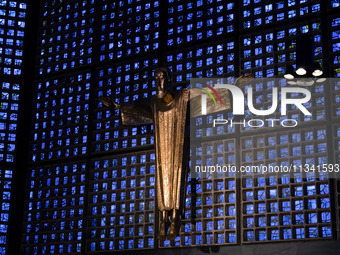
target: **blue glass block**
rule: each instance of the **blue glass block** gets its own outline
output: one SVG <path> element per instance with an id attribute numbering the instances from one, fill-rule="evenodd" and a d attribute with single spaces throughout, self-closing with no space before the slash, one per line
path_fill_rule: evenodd
<path id="1" fill-rule="evenodd" d="M 217 195 L 217 199 L 216 203 L 223 203 L 224 201 L 224 195 L 223 194 L 219 194 Z"/>
<path id="2" fill-rule="evenodd" d="M 236 233 L 229 233 L 228 236 L 229 240 L 228 241 L 229 243 L 233 243 L 236 242 Z"/>
<path id="3" fill-rule="evenodd" d="M 267 239 L 267 235 L 265 230 L 260 230 L 259 233 L 259 241 L 265 241 Z"/>
<path id="4" fill-rule="evenodd" d="M 321 222 L 331 222 L 331 216 L 330 212 L 322 212 L 321 215 Z"/>
<path id="5" fill-rule="evenodd" d="M 320 204 L 321 208 L 330 208 L 330 203 L 329 198 L 321 198 L 320 200 Z"/>
<path id="6" fill-rule="evenodd" d="M 196 231 L 202 231 L 202 223 L 200 222 L 196 222 Z"/>
<path id="7" fill-rule="evenodd" d="M 212 244 L 213 242 L 213 234 L 206 234 L 206 243 L 208 244 Z"/>
<path id="8" fill-rule="evenodd" d="M 303 224 L 304 222 L 304 215 L 302 214 L 296 214 L 295 217 L 295 223 L 298 224 Z"/>
<path id="9" fill-rule="evenodd" d="M 254 226 L 254 218 L 247 218 L 246 221 L 246 228 L 253 228 Z"/>
<path id="10" fill-rule="evenodd" d="M 271 233 L 271 240 L 279 240 L 279 231 L 277 230 L 272 230 Z"/>
<path id="11" fill-rule="evenodd" d="M 253 199 L 253 191 L 248 191 L 250 192 L 246 192 L 246 201 L 252 201 Z"/>
<path id="12" fill-rule="evenodd" d="M 317 215 L 316 213 L 308 213 L 308 223 L 317 223 L 318 222 Z"/>
<path id="13" fill-rule="evenodd" d="M 267 222 L 266 217 L 259 217 L 258 220 L 258 225 L 259 227 L 263 227 L 267 226 Z"/>
<path id="14" fill-rule="evenodd" d="M 209 208 L 206 210 L 206 214 L 205 217 L 213 217 L 213 208 Z"/>
<path id="15" fill-rule="evenodd" d="M 320 194 L 329 194 L 329 185 L 327 184 L 321 184 L 320 187 Z"/>
<path id="16" fill-rule="evenodd" d="M 196 235 L 195 237 L 196 241 L 195 244 L 198 245 L 198 244 L 202 244 L 202 235 Z"/>
<path id="17" fill-rule="evenodd" d="M 95 251 L 95 246 L 96 248 L 95 243 L 96 242 L 91 242 L 91 249 L 90 247 L 91 251 Z"/>
<path id="18" fill-rule="evenodd" d="M 322 227 L 322 237 L 331 237 L 332 235 L 331 227 L 325 226 L 326 227 Z"/>
<path id="19" fill-rule="evenodd" d="M 227 207 L 228 209 L 228 216 L 232 216 L 236 215 L 236 210 L 235 206 L 232 205 Z"/>
<path id="20" fill-rule="evenodd" d="M 304 205 L 303 200 L 296 200 L 295 203 L 295 210 L 303 210 L 304 209 Z"/>
<path id="21" fill-rule="evenodd" d="M 270 189 L 269 192 L 269 198 L 271 198 L 272 199 L 277 197 L 277 190 L 275 189 Z"/>
<path id="22" fill-rule="evenodd" d="M 279 224 L 279 220 L 278 216 L 271 216 L 270 219 L 270 225 L 273 226 L 278 226 Z"/>
<path id="23" fill-rule="evenodd" d="M 283 225 L 290 225 L 291 223 L 291 216 L 289 215 L 283 215 L 282 218 Z"/>
<path id="24" fill-rule="evenodd" d="M 236 229 L 236 220 L 234 219 L 230 219 L 228 225 L 229 229 Z"/>
<path id="25" fill-rule="evenodd" d="M 133 249 L 134 247 L 134 240 L 128 240 L 128 249 Z"/>
<path id="26" fill-rule="evenodd" d="M 255 238 L 254 231 L 247 231 L 246 234 L 247 241 L 255 241 Z"/>
<path id="27" fill-rule="evenodd" d="M 201 193 L 202 191 L 202 185 L 200 184 L 196 184 L 196 193 Z"/>
<path id="28" fill-rule="evenodd" d="M 278 203 L 277 202 L 273 202 L 269 204 L 270 206 L 270 212 L 277 212 L 278 210 Z"/>
<path id="29" fill-rule="evenodd" d="M 315 185 L 311 185 L 313 186 L 307 186 L 307 195 L 315 195 L 316 193 Z"/>
<path id="30" fill-rule="evenodd" d="M 283 239 L 292 239 L 292 230 L 290 229 L 284 229 L 283 232 Z"/>
<path id="31" fill-rule="evenodd" d="M 206 230 L 208 231 L 212 231 L 213 229 L 213 223 L 214 222 L 210 221 L 206 223 Z"/>
<path id="32" fill-rule="evenodd" d="M 298 239 L 305 238 L 304 228 L 298 228 L 295 230 L 296 234 L 296 238 Z"/>
<path id="33" fill-rule="evenodd" d="M 150 189 L 149 192 L 149 197 L 152 198 L 155 196 L 155 190 L 154 189 Z"/>

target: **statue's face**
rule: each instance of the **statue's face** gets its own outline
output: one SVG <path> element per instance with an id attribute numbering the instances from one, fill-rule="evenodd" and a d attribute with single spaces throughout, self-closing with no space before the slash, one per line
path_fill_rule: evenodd
<path id="1" fill-rule="evenodd" d="M 155 73 L 155 79 L 156 87 L 157 91 L 163 91 L 163 93 L 165 89 L 164 86 L 165 82 L 164 73 L 160 71 L 160 72 Z"/>

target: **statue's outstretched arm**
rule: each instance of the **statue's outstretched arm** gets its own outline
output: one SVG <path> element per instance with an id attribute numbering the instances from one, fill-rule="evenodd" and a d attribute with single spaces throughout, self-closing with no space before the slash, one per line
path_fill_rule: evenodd
<path id="1" fill-rule="evenodd" d="M 112 98 L 108 97 L 100 97 L 98 98 L 101 103 L 107 107 L 112 107 L 112 105 L 115 109 L 119 109 L 120 107 L 120 105 L 114 102 Z"/>
<path id="2" fill-rule="evenodd" d="M 131 105 L 120 105 L 114 102 L 112 98 L 108 97 L 98 97 L 99 101 L 103 103 L 104 105 L 108 107 L 112 107 L 115 109 L 120 109 L 122 124 L 123 125 L 130 125 L 134 126 L 139 125 L 151 124 L 153 123 L 153 119 L 151 106 L 149 102 L 143 101 L 139 101 L 138 103 Z"/>

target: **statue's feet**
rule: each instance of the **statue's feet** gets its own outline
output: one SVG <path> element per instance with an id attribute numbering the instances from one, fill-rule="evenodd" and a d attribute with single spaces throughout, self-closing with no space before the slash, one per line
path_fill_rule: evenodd
<path id="1" fill-rule="evenodd" d="M 177 221 L 175 220 L 171 222 L 170 228 L 168 236 L 167 236 L 170 241 L 174 240 L 179 234 L 179 225 Z"/>
<path id="2" fill-rule="evenodd" d="M 164 221 L 161 221 L 160 228 L 160 230 L 157 238 L 161 241 L 164 242 L 166 238 L 167 228 L 168 230 L 168 224 L 169 226 L 168 222 Z"/>

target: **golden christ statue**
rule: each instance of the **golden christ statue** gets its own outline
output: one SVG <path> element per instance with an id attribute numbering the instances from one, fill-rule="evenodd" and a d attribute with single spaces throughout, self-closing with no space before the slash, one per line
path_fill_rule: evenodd
<path id="1" fill-rule="evenodd" d="M 120 109 L 122 125 L 140 125 L 153 123 L 154 127 L 156 156 L 156 186 L 157 206 L 161 214 L 161 218 L 158 239 L 164 241 L 169 228 L 168 239 L 172 240 L 179 235 L 180 221 L 180 214 L 185 197 L 185 191 L 187 175 L 187 165 L 189 157 L 188 137 L 189 133 L 185 135 L 186 122 L 188 110 L 189 93 L 189 89 L 183 89 L 175 92 L 169 91 L 170 80 L 166 68 L 157 68 L 155 72 L 156 94 L 148 104 L 140 104 L 124 106 L 116 104 L 111 98 L 105 97 L 100 97 L 99 100 L 106 106 L 114 106 L 115 109 Z"/>
<path id="2" fill-rule="evenodd" d="M 186 183 L 188 172 L 189 150 L 189 136 L 190 132 L 186 129 L 186 125 L 189 101 L 189 89 L 182 89 L 178 91 L 169 91 L 170 81 L 166 68 L 157 68 L 155 72 L 156 94 L 149 103 L 129 105 L 119 105 L 108 97 L 100 97 L 99 100 L 106 106 L 114 106 L 115 109 L 120 109 L 122 125 L 137 125 L 154 124 L 155 143 L 156 155 L 156 185 L 157 207 L 161 213 L 160 226 L 158 237 L 159 240 L 164 241 L 167 235 L 169 240 L 173 240 L 179 235 L 180 223 L 180 216 L 184 204 Z M 192 106 L 192 115 L 196 116 L 200 115 L 200 100 L 198 96 L 203 92 L 198 89 L 190 89 L 190 96 L 193 101 Z M 230 109 L 230 99 L 228 90 L 219 91 L 225 100 L 224 108 L 214 108 L 213 102 L 208 102 L 209 112 L 212 112 Z M 235 80 L 234 85 L 241 78 L 250 78 L 244 75 Z M 167 234 L 169 228 L 169 233 Z"/>

